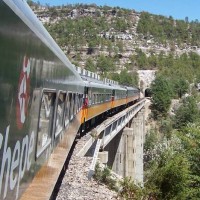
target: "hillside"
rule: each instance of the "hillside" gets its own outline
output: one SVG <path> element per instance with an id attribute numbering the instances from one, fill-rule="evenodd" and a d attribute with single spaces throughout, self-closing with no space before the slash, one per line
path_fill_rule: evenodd
<path id="1" fill-rule="evenodd" d="M 139 48 L 148 55 L 151 53 L 156 54 L 163 52 L 166 54 L 172 51 L 176 54 L 179 55 L 189 51 L 200 53 L 200 35 L 198 34 L 200 29 L 200 23 L 197 21 L 191 23 L 181 20 L 175 20 L 171 17 L 158 16 L 143 12 L 144 13 L 139 13 L 133 10 L 123 9 L 118 7 L 114 8 L 105 6 L 101 7 L 94 5 L 85 5 L 79 4 L 77 5 L 73 5 L 54 7 L 47 7 L 39 6 L 33 8 L 38 17 L 44 24 L 66 53 L 73 57 L 77 52 L 81 54 L 80 56 L 85 58 L 85 54 L 92 54 L 99 53 L 114 54 L 121 53 L 122 58 L 120 60 L 122 65 L 123 64 L 131 62 L 130 56 Z M 90 50 L 87 48 L 94 48 L 94 51 Z"/>
<path id="2" fill-rule="evenodd" d="M 195 71 L 192 76 L 185 78 L 190 82 L 194 82 L 195 76 L 200 76 L 198 72 L 200 67 L 199 57 L 200 51 L 200 23 L 197 21 L 191 22 L 180 20 L 176 20 L 171 17 L 167 17 L 155 15 L 145 12 L 139 13 L 134 10 L 130 10 L 117 7 L 114 8 L 106 6 L 86 5 L 80 4 L 54 7 L 42 6 L 35 4 L 31 7 L 71 61 L 76 65 L 98 73 L 103 76 L 107 76 L 122 83 L 139 85 L 136 71 L 150 69 L 163 71 L 171 67 L 183 66 L 184 72 L 183 77 L 188 74 L 187 70 L 188 64 L 195 65 Z M 172 73 L 168 71 L 167 73 Z"/>

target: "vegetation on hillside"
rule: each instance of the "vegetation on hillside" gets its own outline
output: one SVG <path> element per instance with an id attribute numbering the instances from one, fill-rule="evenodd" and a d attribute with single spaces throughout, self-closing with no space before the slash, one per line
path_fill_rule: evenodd
<path id="1" fill-rule="evenodd" d="M 188 89 L 189 83 L 196 81 L 200 78 L 200 74 L 198 69 L 200 65 L 200 56 L 194 53 L 185 53 L 180 56 L 176 54 L 175 50 L 177 46 L 181 49 L 189 45 L 192 49 L 200 45 L 200 24 L 198 20 L 189 22 L 187 16 L 185 20 L 176 20 L 171 17 L 166 17 L 158 15 L 153 15 L 147 12 L 137 13 L 133 10 L 115 7 L 80 4 L 52 7 L 46 5 L 47 9 L 38 13 L 38 14 L 50 17 L 50 22 L 45 24 L 46 28 L 66 53 L 76 66 L 83 62 L 86 69 L 97 72 L 103 76 L 107 76 L 116 80 L 122 83 L 134 84 L 138 85 L 137 80 L 138 80 L 136 70 L 139 69 L 157 69 L 168 75 L 172 75 L 173 84 L 176 89 L 176 93 L 180 98 Z M 156 54 L 154 49 L 147 54 L 139 46 L 140 40 L 144 40 L 149 41 L 153 40 L 155 44 L 162 44 L 164 48 L 170 46 L 171 53 L 161 52 Z M 126 62 L 122 64 L 121 60 L 127 48 L 127 42 L 115 37 L 121 33 L 134 35 L 137 45 L 133 42 L 129 42 L 129 48 L 133 48 L 133 53 L 129 55 Z M 39 6 L 41 3 L 35 3 L 31 0 L 27 2 L 32 6 Z M 87 55 L 83 58 L 82 49 L 86 49 Z M 125 78 L 119 78 L 127 74 L 133 76 L 133 78 L 129 77 Z M 177 76 L 182 78 L 182 80 L 176 80 Z M 53 23 L 54 19 L 60 19 Z M 136 20 L 137 16 L 139 16 L 139 20 Z M 99 55 L 98 51 L 102 52 Z"/>
<path id="2" fill-rule="evenodd" d="M 145 187 L 153 197 L 153 199 L 183 199 L 200 199 L 200 189 L 199 191 L 200 179 L 199 161 L 200 155 L 199 147 L 200 141 L 200 134 L 199 130 L 200 120 L 199 116 L 200 112 L 198 106 L 199 98 L 199 94 L 194 85 L 199 82 L 199 55 L 190 52 L 179 57 L 169 56 L 161 59 L 160 61 L 164 63 L 164 65 L 159 65 L 157 76 L 151 87 L 152 91 L 152 117 L 157 120 L 157 125 L 156 129 L 152 130 L 146 139 L 145 148 L 145 173 Z M 179 106 L 175 109 L 173 115 L 169 111 L 170 105 L 173 98 L 179 99 Z M 168 62 L 165 62 L 167 58 Z"/>
<path id="3" fill-rule="evenodd" d="M 147 38 L 153 37 L 157 40 L 156 41 L 164 44 L 169 41 L 171 42 L 172 47 L 176 44 L 180 46 L 184 45 L 186 42 L 186 44 L 190 44 L 193 46 L 199 46 L 200 44 L 200 37 L 199 33 L 200 29 L 200 24 L 198 20 L 192 21 L 193 22 L 188 22 L 187 17 L 185 21 L 183 20 L 175 20 L 170 16 L 169 18 L 159 15 L 153 15 L 149 13 L 145 12 L 141 12 L 140 19 L 137 28 L 137 32 L 142 34 Z"/>

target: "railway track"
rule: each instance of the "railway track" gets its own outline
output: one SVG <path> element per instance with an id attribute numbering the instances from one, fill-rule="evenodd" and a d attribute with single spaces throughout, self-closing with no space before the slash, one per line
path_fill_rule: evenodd
<path id="1" fill-rule="evenodd" d="M 68 157 L 63 168 L 51 197 L 50 200 L 62 200 L 67 199 L 65 200 L 85 199 L 89 200 L 100 199 L 110 199 L 107 197 L 112 197 L 112 199 L 117 199 L 117 195 L 114 191 L 110 191 L 105 185 L 101 185 L 98 183 L 93 179 L 88 180 L 88 172 L 92 161 L 92 157 L 79 156 L 77 155 L 84 146 L 88 140 L 90 136 L 90 132 L 89 131 L 86 135 L 78 139 L 76 139 L 71 149 Z"/>

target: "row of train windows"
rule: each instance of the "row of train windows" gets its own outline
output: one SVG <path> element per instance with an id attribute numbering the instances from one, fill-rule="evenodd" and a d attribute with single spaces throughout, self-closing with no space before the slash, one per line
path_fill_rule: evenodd
<path id="1" fill-rule="evenodd" d="M 64 128 L 65 129 L 68 127 L 69 123 L 74 117 L 81 109 L 83 102 L 83 94 L 74 93 L 70 92 L 67 93 L 61 92 L 56 97 L 56 93 L 54 92 L 43 92 L 40 109 L 39 119 L 38 126 L 37 152 L 37 157 L 39 157 L 44 150 L 48 147 L 51 142 L 52 137 L 53 138 L 57 138 L 62 132 Z"/>
<path id="2" fill-rule="evenodd" d="M 97 94 L 93 93 L 92 95 L 92 99 L 90 101 L 90 105 L 93 104 L 95 104 L 105 102 L 110 101 L 112 96 L 111 94 Z"/>
<path id="3" fill-rule="evenodd" d="M 93 93 L 92 96 L 91 100 L 90 98 L 89 101 L 90 105 L 92 104 L 96 104 L 104 102 L 110 101 L 112 97 L 112 94 L 97 94 Z M 115 97 L 115 99 L 119 99 L 126 98 L 126 93 L 123 94 L 122 92 L 121 94 L 117 94 Z"/>
<path id="4" fill-rule="evenodd" d="M 120 99 L 128 97 L 127 96 L 127 94 L 125 92 L 124 94 L 122 93 L 118 94 L 116 94 L 115 99 Z"/>

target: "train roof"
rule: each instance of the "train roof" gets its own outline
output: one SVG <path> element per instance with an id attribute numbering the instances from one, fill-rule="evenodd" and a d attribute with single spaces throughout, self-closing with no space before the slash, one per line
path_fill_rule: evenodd
<path id="1" fill-rule="evenodd" d="M 112 90 L 113 88 L 113 87 L 109 85 L 103 84 L 103 82 L 96 82 L 89 80 L 83 80 L 85 84 L 86 87 L 90 87 L 101 88 L 108 89 Z"/>
<path id="2" fill-rule="evenodd" d="M 121 85 L 113 85 L 112 87 L 115 89 L 119 90 L 123 90 L 126 91 L 126 88 Z"/>
<path id="3" fill-rule="evenodd" d="M 126 86 L 124 87 L 128 90 L 139 90 L 139 88 L 132 86 Z"/>
<path id="4" fill-rule="evenodd" d="M 126 91 L 126 88 L 118 83 L 119 82 L 109 79 L 105 78 L 101 78 L 98 74 L 81 68 L 76 66 L 76 69 L 77 71 L 80 75 L 84 82 L 85 82 L 86 86 L 90 86 L 92 85 L 96 87 L 103 88 L 119 90 Z"/>
<path id="5" fill-rule="evenodd" d="M 70 69 L 75 76 L 78 79 L 76 80 L 82 81 L 81 77 L 79 75 L 74 67 L 68 59 L 64 53 L 57 44 L 45 28 L 28 5 L 27 2 L 22 0 L 21 1 L 5 0 L 4 1 L 23 21 L 45 44 L 65 65 L 65 66 Z"/>
<path id="6" fill-rule="evenodd" d="M 113 89 L 118 90 L 125 91 L 127 90 L 123 87 L 119 85 L 105 84 L 105 83 L 101 81 L 100 83 L 100 81 L 98 82 L 91 80 L 85 80 L 87 79 L 83 80 L 85 84 L 86 87 L 90 87 L 101 88 L 113 90 Z"/>

